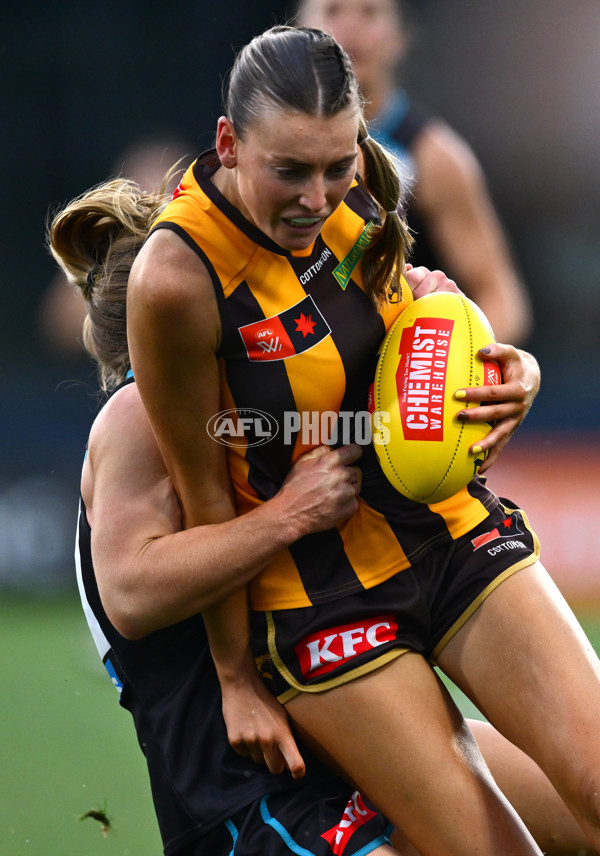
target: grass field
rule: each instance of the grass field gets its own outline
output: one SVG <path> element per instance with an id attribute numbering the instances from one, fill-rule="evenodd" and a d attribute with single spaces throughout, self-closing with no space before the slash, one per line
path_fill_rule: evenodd
<path id="1" fill-rule="evenodd" d="M 0 855 L 10 856 L 160 856 L 162 851 L 142 754 L 138 747 L 130 715 L 118 706 L 118 698 L 98 658 L 76 597 L 38 600 L 0 596 L 2 636 L 0 667 L 4 687 L 0 704 L 1 763 L 0 806 Z M 579 614 L 596 650 L 600 650 L 600 613 Z M 106 809 L 113 826 L 105 838 L 100 825 L 95 819 L 79 819 L 86 811 Z M 474 715 L 473 707 L 458 693 L 456 697 L 466 715 Z"/>
<path id="2" fill-rule="evenodd" d="M 0 666 L 4 687 L 0 704 L 1 763 L 2 777 L 0 788 L 0 853 L 5 856 L 160 856 L 162 850 L 152 804 L 143 755 L 138 747 L 130 715 L 119 707 L 118 698 L 98 657 L 76 598 L 39 600 L 1 598 L 0 603 L 2 634 Z M 96 819 L 78 819 L 90 809 L 104 809 L 104 804 L 114 827 L 105 838 Z"/>

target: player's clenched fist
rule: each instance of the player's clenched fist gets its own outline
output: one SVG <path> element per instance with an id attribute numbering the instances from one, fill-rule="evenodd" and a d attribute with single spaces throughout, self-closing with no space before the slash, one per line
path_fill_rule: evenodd
<path id="1" fill-rule="evenodd" d="M 319 446 L 299 458 L 287 477 L 280 491 L 273 501 L 282 500 L 282 514 L 298 529 L 297 538 L 310 533 L 329 529 L 352 516 L 357 511 L 360 488 L 360 469 L 354 465 L 363 453 L 357 444 L 349 444 L 334 450 L 326 446 Z"/>

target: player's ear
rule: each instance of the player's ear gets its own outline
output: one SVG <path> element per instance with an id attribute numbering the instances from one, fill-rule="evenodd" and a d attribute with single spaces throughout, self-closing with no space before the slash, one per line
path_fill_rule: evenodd
<path id="1" fill-rule="evenodd" d="M 221 116 L 217 122 L 216 145 L 217 154 L 223 167 L 230 169 L 237 165 L 237 139 L 233 123 L 226 116 Z"/>

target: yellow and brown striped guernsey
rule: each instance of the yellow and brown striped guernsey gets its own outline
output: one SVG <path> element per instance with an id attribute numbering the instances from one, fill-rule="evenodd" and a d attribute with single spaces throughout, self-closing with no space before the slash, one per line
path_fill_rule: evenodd
<path id="1" fill-rule="evenodd" d="M 211 273 L 222 319 L 222 408 L 243 414 L 265 414 L 271 433 L 252 434 L 253 419 L 244 419 L 245 437 L 229 447 L 229 466 L 240 510 L 246 511 L 275 494 L 297 456 L 320 443 L 337 416 L 341 442 L 355 439 L 367 410 L 367 397 L 378 348 L 387 328 L 412 298 L 405 283 L 400 301 L 378 308 L 364 292 L 360 259 L 369 238 L 367 224 L 377 217 L 377 207 L 362 185 L 355 181 L 342 205 L 333 213 L 310 250 L 297 255 L 284 250 L 244 218 L 218 191 L 209 178 L 219 164 L 214 151 L 201 156 L 188 170 L 173 198 L 153 227 L 173 229 L 197 252 Z M 383 476 L 372 448 L 365 443 L 361 463 L 364 478 L 357 515 L 336 529 L 302 538 L 270 564 L 250 586 L 254 609 L 294 608 L 322 603 L 377 584 L 421 558 L 432 547 L 459 537 L 484 519 L 498 500 L 478 478 L 454 498 L 431 506 L 410 502 L 395 491 Z"/>

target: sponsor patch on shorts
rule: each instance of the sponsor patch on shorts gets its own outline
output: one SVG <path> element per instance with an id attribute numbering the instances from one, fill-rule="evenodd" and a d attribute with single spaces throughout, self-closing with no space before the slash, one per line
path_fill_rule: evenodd
<path id="1" fill-rule="evenodd" d="M 395 639 L 398 628 L 395 616 L 388 614 L 322 630 L 304 637 L 295 647 L 302 674 L 305 679 L 322 676 L 351 661 L 356 657 Z"/>
<path id="2" fill-rule="evenodd" d="M 341 819 L 336 825 L 320 836 L 329 843 L 333 856 L 342 856 L 354 833 L 371 819 L 376 816 L 376 812 L 370 809 L 365 803 L 360 793 L 357 789 L 351 796 Z"/>
<path id="3" fill-rule="evenodd" d="M 505 517 L 504 521 L 498 526 L 472 539 L 473 549 L 477 550 L 483 547 L 489 547 L 493 544 L 501 549 L 500 543 L 514 541 L 516 536 L 525 536 L 525 528 L 517 511 L 509 516 Z M 521 540 L 515 542 L 519 548 L 526 548 Z"/>

